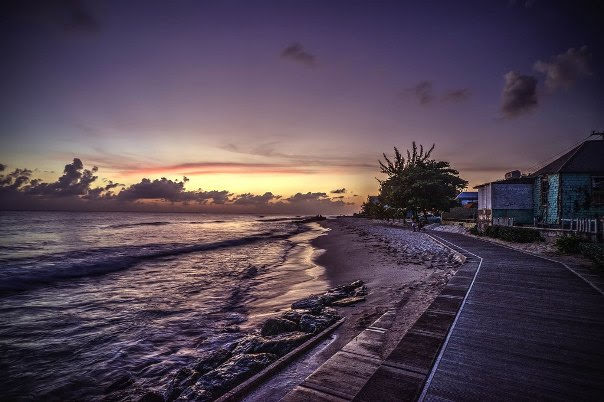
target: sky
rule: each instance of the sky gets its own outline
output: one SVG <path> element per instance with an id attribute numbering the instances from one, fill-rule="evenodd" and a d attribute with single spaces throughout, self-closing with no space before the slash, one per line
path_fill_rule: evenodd
<path id="1" fill-rule="evenodd" d="M 603 32 L 598 17 L 604 10 L 591 2 L 515 1 L 163 1 L 21 1 L 3 5 L 0 113 L 0 209 L 187 210 L 216 212 L 343 213 L 357 211 L 361 202 L 377 191 L 381 153 L 410 147 L 412 141 L 429 146 L 436 143 L 434 157 L 448 161 L 472 186 L 498 178 L 517 168 L 526 173 L 585 138 L 593 130 L 604 130 Z"/>

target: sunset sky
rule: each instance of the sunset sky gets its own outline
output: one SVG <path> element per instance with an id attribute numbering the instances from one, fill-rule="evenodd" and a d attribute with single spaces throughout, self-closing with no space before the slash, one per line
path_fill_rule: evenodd
<path id="1" fill-rule="evenodd" d="M 527 171 L 604 126 L 603 40 L 599 10 L 579 2 L 523 1 L 440 1 L 408 2 L 312 1 L 62 1 L 48 2 L 18 1 L 3 10 L 2 25 L 1 165 L 4 184 L 53 208 L 69 197 L 84 198 L 100 208 L 102 191 L 90 196 L 89 189 L 116 183 L 107 194 L 130 190 L 122 199 L 142 203 L 160 198 L 173 202 L 200 202 L 212 211 L 225 211 L 230 204 L 253 205 L 240 211 L 267 210 L 265 203 L 282 203 L 278 212 L 296 211 L 296 194 L 315 203 L 299 210 L 353 211 L 377 186 L 377 159 L 394 146 L 404 149 L 414 140 L 427 145 L 436 144 L 435 157 L 449 161 L 472 186 L 496 178 L 513 169 Z M 21 172 L 14 169 L 28 169 L 29 190 L 14 185 Z M 173 197 L 154 196 L 155 186 L 181 194 Z M 82 191 L 86 168 L 97 178 Z M 222 201 L 209 196 L 222 191 Z M 5 188 L 2 198 L 12 197 Z M 47 187 L 32 189 L 44 181 Z"/>

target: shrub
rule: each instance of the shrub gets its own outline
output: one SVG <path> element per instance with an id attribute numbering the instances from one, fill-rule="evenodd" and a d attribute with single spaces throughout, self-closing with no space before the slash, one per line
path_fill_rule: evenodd
<path id="1" fill-rule="evenodd" d="M 604 246 L 600 244 L 584 242 L 580 244 L 580 250 L 582 255 L 589 259 L 593 261 L 596 266 L 600 268 L 604 268 Z"/>
<path id="2" fill-rule="evenodd" d="M 533 229 L 517 227 L 493 225 L 485 228 L 484 234 L 490 237 L 512 242 L 522 243 L 526 243 L 543 240 L 539 232 L 539 231 Z"/>
<path id="3" fill-rule="evenodd" d="M 568 235 L 570 236 L 565 236 L 557 238 L 555 242 L 556 247 L 559 252 L 566 254 L 576 254 L 581 253 L 581 246 L 584 240 L 577 236 L 573 235 Z"/>
<path id="4" fill-rule="evenodd" d="M 479 236 L 483 235 L 482 234 L 478 228 L 477 224 L 476 226 L 474 226 L 469 229 L 469 233 L 473 235 Z"/>

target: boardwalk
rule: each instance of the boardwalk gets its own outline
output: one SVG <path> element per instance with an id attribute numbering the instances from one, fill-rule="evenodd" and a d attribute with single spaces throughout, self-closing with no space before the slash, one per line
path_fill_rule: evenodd
<path id="1" fill-rule="evenodd" d="M 434 369 L 422 396 L 426 400 L 452 399 L 457 400 L 499 399 L 516 400 L 522 399 L 599 400 L 604 394 L 604 297 L 602 293 L 560 264 L 469 237 L 443 233 L 440 237 L 482 258 L 482 262 L 471 289 Z"/>
<path id="2" fill-rule="evenodd" d="M 572 400 L 600 400 L 604 392 L 604 299 L 599 277 L 590 278 L 589 272 L 579 272 L 590 284 L 560 264 L 477 239 L 450 233 L 433 233 L 442 241 L 466 255 L 468 260 L 439 296 L 387 357 L 379 355 L 380 326 L 375 324 L 328 361 L 285 398 L 290 401 L 314 399 L 325 400 L 385 401 L 390 400 L 523 400 L 533 399 Z"/>

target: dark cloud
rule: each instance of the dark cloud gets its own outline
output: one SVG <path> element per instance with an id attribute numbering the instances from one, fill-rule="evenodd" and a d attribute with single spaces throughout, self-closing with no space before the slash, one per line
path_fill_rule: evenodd
<path id="1" fill-rule="evenodd" d="M 272 200 L 277 200 L 282 197 L 279 195 L 275 195 L 271 192 L 267 192 L 262 195 L 255 195 L 250 193 L 246 193 L 238 195 L 234 198 L 233 205 L 266 205 Z"/>
<path id="2" fill-rule="evenodd" d="M 192 191 L 188 191 L 184 189 L 185 181 L 175 181 L 165 178 L 152 180 L 145 178 L 138 183 L 134 184 L 118 193 L 117 199 L 123 201 L 152 200 L 162 200 L 172 202 L 191 202 L 206 203 L 211 200 L 216 204 L 222 204 L 229 200 L 230 193 L 226 190 L 222 191 L 204 191 L 200 190 Z"/>
<path id="3" fill-rule="evenodd" d="M 0 172 L 4 171 L 6 169 L 6 165 L 0 163 Z"/>
<path id="4" fill-rule="evenodd" d="M 339 199 L 331 199 L 325 192 L 313 192 L 301 193 L 299 192 L 285 199 L 289 204 L 280 203 L 276 205 L 276 210 L 281 210 L 285 213 L 318 213 L 315 211 L 320 211 L 323 213 L 340 213 L 345 210 L 350 210 L 354 203 L 347 203 Z"/>
<path id="5" fill-rule="evenodd" d="M 28 191 L 31 195 L 53 197 L 62 197 L 87 196 L 91 184 L 95 182 L 98 177 L 93 174 L 99 169 L 95 166 L 91 169 L 84 169 L 82 161 L 78 158 L 74 158 L 72 163 L 65 166 L 62 176 L 54 183 L 40 183 L 29 188 Z"/>
<path id="6" fill-rule="evenodd" d="M 9 0 L 8 5 L 4 8 L 3 13 L 7 21 L 15 23 L 27 23 L 33 26 L 48 25 L 58 26 L 69 32 L 86 32 L 91 33 L 98 32 L 101 27 L 100 22 L 95 14 L 91 10 L 87 2 L 79 0 L 31 0 L 11 1 Z"/>
<path id="7" fill-rule="evenodd" d="M 62 176 L 53 182 L 45 183 L 38 179 L 32 179 L 33 170 L 27 169 L 17 169 L 7 174 L 0 174 L 0 209 L 35 210 L 116 211 L 187 211 L 297 214 L 336 213 L 351 212 L 355 206 L 350 203 L 345 203 L 337 197 L 330 199 L 326 193 L 318 192 L 298 193 L 286 199 L 269 192 L 259 195 L 248 193 L 235 195 L 225 190 L 206 191 L 199 189 L 194 191 L 185 189 L 185 183 L 189 181 L 185 176 L 182 181 L 164 178 L 152 180 L 145 177 L 139 182 L 126 187 L 107 179 L 98 180 L 96 167 L 87 170 L 79 158 L 74 158 L 72 163 L 66 164 Z M 118 187 L 124 187 L 120 192 L 116 191 Z"/>
<path id="8" fill-rule="evenodd" d="M 63 0 L 62 2 L 65 6 L 66 17 L 64 23 L 65 28 L 69 30 L 80 30 L 92 32 L 96 32 L 100 30 L 100 24 L 96 16 L 92 14 L 82 1 L 78 0 Z"/>
<path id="9" fill-rule="evenodd" d="M 549 62 L 537 61 L 534 65 L 534 69 L 539 72 L 545 74 L 545 84 L 547 89 L 551 91 L 561 88 L 569 88 L 580 78 L 591 75 L 591 56 L 586 45 L 578 49 L 570 48 L 565 52 L 551 58 Z"/>
<path id="10" fill-rule="evenodd" d="M 33 173 L 32 170 L 26 169 L 21 169 L 17 168 L 12 172 L 5 175 L 0 175 L 0 189 L 4 190 L 4 192 L 8 191 L 17 190 L 30 181 L 30 177 Z"/>
<path id="11" fill-rule="evenodd" d="M 455 89 L 446 91 L 443 95 L 441 99 L 444 102 L 460 102 L 468 100 L 472 96 L 471 91 L 467 88 L 463 88 L 461 89 Z"/>
<path id="12" fill-rule="evenodd" d="M 332 200 L 337 199 L 342 199 L 345 197 L 342 195 L 340 196 L 336 196 L 331 198 Z"/>
<path id="13" fill-rule="evenodd" d="M 432 81 L 422 81 L 413 87 L 407 89 L 406 92 L 412 94 L 418 101 L 422 105 L 427 105 L 431 103 L 434 99 L 433 89 L 433 85 Z"/>
<path id="14" fill-rule="evenodd" d="M 509 0 L 508 3 L 509 6 L 512 7 L 516 6 L 517 4 L 520 5 L 520 6 L 528 9 L 533 7 L 537 1 L 535 0 L 527 0 L 521 1 L 513 0 Z"/>
<path id="15" fill-rule="evenodd" d="M 89 189 L 87 194 L 82 198 L 87 199 L 112 199 L 115 197 L 111 190 L 124 185 L 119 183 L 115 183 L 110 180 L 104 179 L 102 180 L 108 183 L 104 186 Z"/>
<path id="16" fill-rule="evenodd" d="M 293 43 L 282 50 L 280 56 L 285 59 L 289 59 L 310 67 L 315 67 L 316 59 L 314 55 L 306 51 L 301 44 L 296 42 L 297 43 Z"/>
<path id="17" fill-rule="evenodd" d="M 409 88 L 409 91 L 413 92 L 418 101 L 422 105 L 426 105 L 430 103 L 434 100 L 434 93 L 432 87 L 432 81 L 422 81 L 412 88 Z"/>
<path id="18" fill-rule="evenodd" d="M 538 105 L 537 92 L 537 80 L 534 76 L 526 75 L 522 75 L 514 71 L 511 71 L 504 75 L 505 81 L 502 96 L 502 102 L 501 109 L 505 117 L 511 118 L 531 111 Z"/>
<path id="19" fill-rule="evenodd" d="M 405 90 L 404 95 L 410 95 L 416 99 L 421 105 L 428 105 L 434 102 L 437 98 L 434 89 L 434 85 L 432 81 L 426 80 L 420 82 L 414 86 Z M 468 100 L 472 96 L 470 89 L 466 88 L 461 88 L 457 89 L 451 89 L 444 92 L 439 99 L 442 102 L 460 102 Z"/>
<path id="20" fill-rule="evenodd" d="M 323 192 L 310 192 L 306 193 L 298 193 L 286 199 L 289 203 L 301 203 L 310 201 L 314 201 L 329 200 L 327 194 Z"/>
<path id="21" fill-rule="evenodd" d="M 346 189 L 344 188 L 340 188 L 342 189 L 336 189 L 329 192 L 332 194 L 342 194 L 346 193 Z"/>

